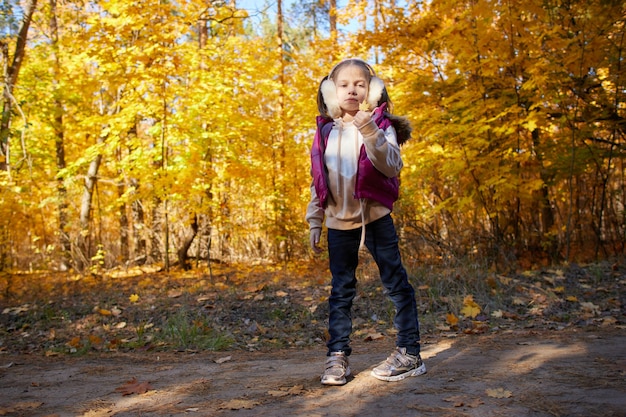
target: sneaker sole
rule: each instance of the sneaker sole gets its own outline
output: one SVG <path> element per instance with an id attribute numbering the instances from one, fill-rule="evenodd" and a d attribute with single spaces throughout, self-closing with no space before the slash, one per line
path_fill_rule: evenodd
<path id="1" fill-rule="evenodd" d="M 373 371 L 371 372 L 371 376 L 383 381 L 393 382 L 400 381 L 408 377 L 417 376 L 422 375 L 426 373 L 426 367 L 424 363 L 419 367 L 410 371 L 406 372 L 402 374 L 391 376 L 386 376 L 378 375 Z"/>
<path id="2" fill-rule="evenodd" d="M 348 381 L 344 378 L 342 379 L 337 380 L 333 379 L 322 379 L 321 382 L 322 385 L 336 386 L 345 385 L 347 382 Z"/>

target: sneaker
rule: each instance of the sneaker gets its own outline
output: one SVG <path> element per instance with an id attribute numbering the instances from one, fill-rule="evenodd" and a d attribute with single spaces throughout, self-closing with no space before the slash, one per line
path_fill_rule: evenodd
<path id="1" fill-rule="evenodd" d="M 346 384 L 346 377 L 350 376 L 351 371 L 350 371 L 348 359 L 344 352 L 331 352 L 326 361 L 324 374 L 321 377 L 321 383 L 325 385 L 342 385 Z"/>
<path id="2" fill-rule="evenodd" d="M 407 377 L 421 375 L 426 373 L 426 368 L 419 355 L 411 355 L 406 353 L 406 348 L 396 348 L 396 350 L 384 361 L 372 369 L 371 375 L 378 379 L 385 381 L 400 381 Z"/>

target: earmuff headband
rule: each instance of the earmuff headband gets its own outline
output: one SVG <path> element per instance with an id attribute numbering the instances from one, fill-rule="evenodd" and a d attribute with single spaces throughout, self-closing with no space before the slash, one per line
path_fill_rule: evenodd
<path id="1" fill-rule="evenodd" d="M 376 76 L 375 72 L 371 66 L 361 59 L 355 58 L 342 61 L 333 67 L 330 72 L 327 79 L 323 81 L 320 87 L 323 99 L 328 111 L 329 116 L 335 119 L 341 117 L 341 113 L 342 113 L 337 96 L 336 86 L 332 77 L 337 68 L 347 61 L 358 61 L 363 64 L 368 70 L 371 78 L 369 84 L 367 102 L 372 110 L 377 107 L 382 95 L 384 88 L 384 82 Z"/>

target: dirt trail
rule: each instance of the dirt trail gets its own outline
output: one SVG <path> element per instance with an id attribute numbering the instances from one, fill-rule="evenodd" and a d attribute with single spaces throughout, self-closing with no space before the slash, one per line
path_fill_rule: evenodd
<path id="1" fill-rule="evenodd" d="M 323 387 L 318 383 L 323 361 L 323 349 L 290 350 L 267 353 L 215 352 L 197 354 L 148 352 L 144 353 L 91 355 L 79 358 L 1 355 L 0 360 L 0 416 L 257 416 L 445 416 L 626 416 L 626 333 L 620 328 L 570 328 L 562 331 L 520 331 L 488 335 L 427 339 L 423 345 L 423 356 L 429 370 L 426 375 L 394 383 L 378 381 L 369 375 L 369 368 L 386 356 L 392 343 L 390 339 L 355 343 L 351 363 L 355 377 L 342 387 Z M 122 395 L 117 389 L 134 377 L 140 382 L 149 382 L 152 389 L 142 394 Z"/>

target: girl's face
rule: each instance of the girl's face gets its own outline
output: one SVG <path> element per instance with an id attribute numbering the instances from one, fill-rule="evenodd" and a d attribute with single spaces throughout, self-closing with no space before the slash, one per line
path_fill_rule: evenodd
<path id="1" fill-rule="evenodd" d="M 345 115 L 346 114 L 353 116 L 359 111 L 359 105 L 367 98 L 369 85 L 367 75 L 361 67 L 354 65 L 349 65 L 340 69 L 334 79 L 337 91 L 337 96 L 339 101 L 339 105 Z"/>

